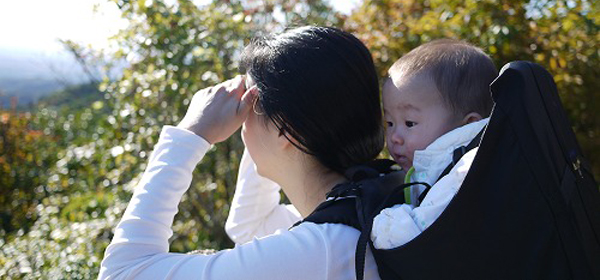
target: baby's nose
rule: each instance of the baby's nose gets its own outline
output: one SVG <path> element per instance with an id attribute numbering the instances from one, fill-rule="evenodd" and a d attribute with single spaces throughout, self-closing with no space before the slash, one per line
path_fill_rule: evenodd
<path id="1" fill-rule="evenodd" d="M 404 140 L 401 133 L 400 133 L 399 129 L 394 129 L 389 135 L 391 142 L 397 144 L 401 145 L 404 144 Z"/>

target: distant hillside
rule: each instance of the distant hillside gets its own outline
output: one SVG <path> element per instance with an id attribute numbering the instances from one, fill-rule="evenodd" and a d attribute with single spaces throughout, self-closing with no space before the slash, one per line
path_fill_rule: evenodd
<path id="1" fill-rule="evenodd" d="M 48 95 L 69 85 L 74 85 L 87 82 L 82 70 L 68 53 L 43 54 L 35 51 L 7 49 L 0 49 L 0 106 L 5 108 L 10 106 L 10 100 L 12 96 L 18 97 L 19 106 L 27 106 L 38 101 L 42 97 Z"/>
<path id="2" fill-rule="evenodd" d="M 26 106 L 35 103 L 41 98 L 63 88 L 64 86 L 54 80 L 30 78 L 20 79 L 17 78 L 13 79 L 0 79 L 0 106 L 7 109 L 10 105 L 10 100 L 12 96 L 17 96 L 19 106 Z"/>
<path id="3" fill-rule="evenodd" d="M 100 100 L 104 97 L 98 90 L 96 84 L 90 83 L 73 86 L 65 88 L 39 99 L 38 104 L 40 105 L 54 107 L 62 107 L 67 106 L 71 109 L 79 109 L 88 107 L 95 101 Z"/>

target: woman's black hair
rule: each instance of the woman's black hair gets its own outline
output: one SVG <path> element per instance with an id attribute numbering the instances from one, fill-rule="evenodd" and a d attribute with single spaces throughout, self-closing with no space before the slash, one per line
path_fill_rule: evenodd
<path id="1" fill-rule="evenodd" d="M 347 168 L 373 160 L 382 150 L 384 143 L 384 132 L 377 75 L 370 52 L 360 40 L 348 33 L 335 28 L 306 26 L 293 29 L 278 35 L 256 38 L 246 47 L 242 55 L 240 66 L 241 73 L 247 73 L 255 82 L 259 90 L 257 105 L 267 118 L 297 147 L 304 152 L 313 156 L 324 166 L 342 174 Z"/>

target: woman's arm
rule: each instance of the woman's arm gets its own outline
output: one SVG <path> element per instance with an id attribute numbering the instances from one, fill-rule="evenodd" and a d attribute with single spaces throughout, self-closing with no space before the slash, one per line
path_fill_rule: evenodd
<path id="1" fill-rule="evenodd" d="M 257 173 L 255 165 L 248 152 L 244 151 L 241 161 L 237 180 L 236 189 L 227 221 L 225 225 L 226 232 L 233 241 L 238 244 L 242 244 L 248 242 L 254 238 L 262 237 L 274 233 L 278 230 L 286 230 L 302 218 L 293 205 L 280 204 L 280 186 L 268 179 L 261 176 Z"/>
<path id="2" fill-rule="evenodd" d="M 337 254 L 329 239 L 316 224 L 296 227 L 293 232 L 288 231 L 239 246 L 232 250 L 225 250 L 212 255 L 193 255 L 170 253 L 168 240 L 172 235 L 171 226 L 183 193 L 189 188 L 193 170 L 210 146 L 208 142 L 191 132 L 167 125 L 163 130 L 147 167 L 120 222 L 116 228 L 114 237 L 106 252 L 100 268 L 99 279 L 290 279 L 327 279 L 332 266 L 339 267 L 336 262 L 327 258 Z M 339 224 L 335 229 L 342 233 L 331 233 L 341 237 L 340 243 L 354 244 L 359 233 L 344 231 Z M 309 266 L 311 271 L 303 271 Z M 355 270 L 348 268 L 351 273 Z"/>
<path id="3" fill-rule="evenodd" d="M 177 255 L 170 256 L 166 254 L 169 248 L 168 240 L 172 235 L 171 227 L 180 198 L 189 187 L 192 177 L 192 171 L 211 145 L 205 140 L 189 131 L 170 126 L 166 126 L 163 130 L 151 156 L 147 167 L 120 222 L 115 229 L 115 234 L 111 243 L 106 250 L 100 271 L 99 279 L 126 278 L 133 275 L 146 275 L 167 276 L 168 270 L 156 266 L 152 267 L 148 264 L 169 263 L 173 266 L 177 265 Z"/>
<path id="4" fill-rule="evenodd" d="M 226 250 L 210 255 L 193 255 L 169 253 L 169 239 L 172 235 L 172 223 L 182 196 L 189 187 L 194 169 L 212 143 L 224 140 L 238 128 L 250 110 L 250 89 L 244 93 L 239 78 L 200 92 L 195 95 L 184 119 L 178 127 L 165 126 L 146 169 L 120 222 L 115 229 L 115 234 L 102 262 L 99 279 L 314 279 L 350 279 L 354 277 L 354 254 L 349 254 L 347 249 L 357 243 L 359 232 L 353 228 L 338 224 L 322 224 L 304 223 L 288 231 L 284 231 L 240 245 L 231 250 Z M 376 266 L 372 255 L 367 251 L 366 279 L 378 279 Z"/>
<path id="5" fill-rule="evenodd" d="M 250 110 L 252 88 L 244 93 L 241 77 L 196 93 L 186 115 L 178 127 L 167 126 L 163 130 L 146 169 L 120 222 L 116 227 L 113 239 L 106 251 L 101 266 L 99 278 L 104 279 L 262 279 L 270 278 L 285 279 L 307 277 L 317 279 L 327 278 L 330 243 L 319 228 L 308 226 L 297 227 L 294 231 L 289 231 L 211 255 L 190 255 L 169 253 L 169 239 L 172 235 L 172 223 L 182 196 L 189 187 L 192 177 L 192 172 L 211 144 L 224 140 L 237 130 L 245 119 Z M 304 273 L 305 267 L 312 267 L 314 271 Z"/>

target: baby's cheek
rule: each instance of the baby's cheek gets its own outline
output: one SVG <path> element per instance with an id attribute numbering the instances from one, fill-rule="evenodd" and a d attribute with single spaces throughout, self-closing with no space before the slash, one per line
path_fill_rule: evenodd
<path id="1" fill-rule="evenodd" d="M 420 137 L 414 137 L 417 138 L 412 140 L 409 147 L 410 152 L 410 156 L 412 157 L 414 156 L 414 152 L 418 150 L 423 150 L 427 148 L 428 145 L 432 143 L 435 138 L 431 139 L 432 137 L 429 135 L 423 135 Z"/>
<path id="2" fill-rule="evenodd" d="M 388 149 L 388 151 L 391 147 L 392 146 L 390 134 L 387 131 L 385 135 L 385 139 L 386 149 Z"/>

